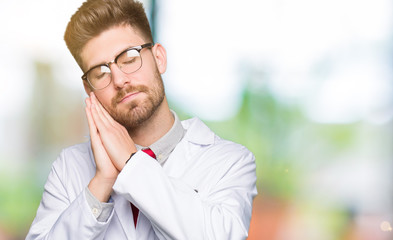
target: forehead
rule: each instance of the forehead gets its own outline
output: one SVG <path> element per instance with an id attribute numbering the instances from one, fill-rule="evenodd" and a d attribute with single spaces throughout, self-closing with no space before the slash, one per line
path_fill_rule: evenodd
<path id="1" fill-rule="evenodd" d="M 112 60 L 120 53 L 124 50 L 129 47 L 136 46 L 144 44 L 143 38 L 141 36 L 135 29 L 128 25 L 119 25 L 106 30 L 96 37 L 89 40 L 82 50 L 81 57 L 83 65 L 82 67 L 84 71 L 96 65 L 108 62 Z"/>

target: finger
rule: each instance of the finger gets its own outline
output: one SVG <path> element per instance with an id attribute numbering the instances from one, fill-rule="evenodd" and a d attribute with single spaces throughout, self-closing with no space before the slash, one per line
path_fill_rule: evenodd
<path id="1" fill-rule="evenodd" d="M 95 95 L 91 95 L 90 100 L 91 98 L 91 113 L 96 125 L 98 129 L 99 130 L 105 128 L 109 128 L 112 126 L 111 122 L 107 119 L 102 111 L 99 106 L 100 104 L 98 100 L 93 96 Z"/>
<path id="2" fill-rule="evenodd" d="M 86 107 L 90 109 L 92 104 L 90 96 L 89 98 L 88 96 L 85 100 Z"/>
<path id="3" fill-rule="evenodd" d="M 94 103 L 96 103 L 98 107 L 97 111 L 100 111 L 106 119 L 107 120 L 106 123 L 110 123 L 112 127 L 113 127 L 119 130 L 122 134 L 123 135 L 127 137 L 129 136 L 127 131 L 124 127 L 124 126 L 119 123 L 115 120 L 113 118 L 102 105 L 98 100 L 95 94 L 92 91 L 91 96 L 92 100 L 93 98 Z"/>
<path id="4" fill-rule="evenodd" d="M 113 125 L 111 121 L 105 116 L 105 112 L 106 112 L 94 94 L 95 93 L 91 93 L 91 97 L 92 107 L 92 111 L 94 119 L 97 120 L 97 125 L 99 128 L 102 127 L 109 127 Z"/>
<path id="5" fill-rule="evenodd" d="M 94 154 L 96 155 L 96 151 L 101 148 L 102 148 L 102 143 L 99 135 L 98 134 L 97 129 L 95 125 L 91 115 L 90 110 L 87 106 L 86 108 L 86 115 L 88 120 L 90 136 L 91 146 Z"/>
<path id="6" fill-rule="evenodd" d="M 86 107 L 86 114 L 88 122 L 90 135 L 91 143 L 94 155 L 96 156 L 104 154 L 103 151 L 105 151 L 104 148 L 98 128 L 97 128 L 91 112 L 92 111 L 91 104 L 88 103 Z"/>
<path id="7" fill-rule="evenodd" d="M 95 104 L 92 104 L 91 108 L 90 109 L 91 113 L 90 111 L 93 120 L 98 132 L 105 131 L 103 130 L 108 128 L 108 124 L 110 127 L 110 124 L 105 122 L 105 120 L 103 120 L 101 115 L 99 113 Z"/>
<path id="8" fill-rule="evenodd" d="M 91 100 L 90 98 L 86 98 L 85 101 L 86 104 L 85 111 L 88 123 L 89 129 L 90 131 L 91 129 L 91 125 L 95 124 L 94 123 L 94 121 L 92 121 L 91 110 Z"/>
<path id="9" fill-rule="evenodd" d="M 93 113 L 95 108 L 91 97 L 90 97 L 88 98 L 87 98 L 85 102 L 86 102 L 86 114 L 88 121 L 89 126 L 89 130 L 93 130 L 92 128 L 93 126 L 96 133 L 98 130 L 96 124 L 96 122 L 95 117 L 96 119 L 98 115 L 97 112 Z M 98 118 L 97 120 L 99 120 Z"/>
<path id="10" fill-rule="evenodd" d="M 91 112 L 91 105 L 90 101 L 86 100 L 86 103 L 87 105 L 85 109 L 87 119 L 88 123 L 89 130 L 91 138 L 97 136 L 97 128 L 93 119 Z"/>

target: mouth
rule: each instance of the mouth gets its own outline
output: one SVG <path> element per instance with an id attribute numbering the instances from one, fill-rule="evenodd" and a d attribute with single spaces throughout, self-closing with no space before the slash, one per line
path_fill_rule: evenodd
<path id="1" fill-rule="evenodd" d="M 133 92 L 126 94 L 123 98 L 122 97 L 118 103 L 123 103 L 128 101 L 132 99 L 141 92 Z"/>

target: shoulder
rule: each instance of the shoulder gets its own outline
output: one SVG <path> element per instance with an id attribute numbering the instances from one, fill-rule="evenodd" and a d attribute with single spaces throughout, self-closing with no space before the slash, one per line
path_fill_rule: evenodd
<path id="1" fill-rule="evenodd" d="M 181 122 L 187 131 L 184 139 L 190 142 L 201 146 L 201 150 L 205 152 L 205 154 L 212 156 L 213 154 L 218 159 L 228 161 L 237 161 L 241 159 L 245 159 L 249 161 L 254 161 L 254 155 L 244 146 L 240 144 L 221 138 L 217 135 L 206 125 L 202 121 L 197 118 L 193 118 Z"/>
<path id="2" fill-rule="evenodd" d="M 85 155 L 89 154 L 91 148 L 90 145 L 90 141 L 89 141 L 87 142 L 86 142 L 74 145 L 67 147 L 62 150 L 61 154 L 67 155 L 78 156 Z"/>
<path id="3" fill-rule="evenodd" d="M 216 136 L 214 144 L 209 148 L 209 152 L 213 155 L 218 159 L 224 163 L 224 169 L 228 168 L 229 169 L 237 169 L 246 167 L 251 169 L 255 171 L 256 167 L 255 162 L 255 158 L 252 152 L 248 150 L 245 146 L 228 140 L 222 139 L 220 137 Z"/>
<path id="4" fill-rule="evenodd" d="M 53 164 L 53 168 L 63 172 L 68 171 L 82 172 L 87 169 L 94 168 L 95 170 L 94 160 L 90 146 L 90 142 L 85 142 L 68 147 L 63 149 L 60 154 L 56 160 Z"/>
<path id="5" fill-rule="evenodd" d="M 74 200 L 88 184 L 95 173 L 95 168 L 94 159 L 91 152 L 90 143 L 86 141 L 86 143 L 79 144 L 63 149 L 57 159 L 54 161 L 45 186 L 46 191 L 53 192 L 62 192 L 70 202 Z"/>
<path id="6" fill-rule="evenodd" d="M 226 139 L 222 139 L 206 126 L 203 122 L 198 119 L 190 119 L 185 122 L 184 126 L 187 131 L 183 140 L 188 141 L 184 151 L 188 154 L 187 158 L 192 166 L 190 171 L 194 171 L 196 173 L 187 173 L 198 178 L 209 179 L 209 186 L 221 183 L 223 184 L 246 185 L 251 189 L 255 189 L 256 175 L 256 167 L 255 158 L 252 152 L 242 145 Z"/>
<path id="7" fill-rule="evenodd" d="M 215 144 L 214 144 L 217 148 L 221 149 L 221 151 L 227 153 L 225 154 L 241 157 L 247 157 L 254 158 L 254 156 L 252 152 L 249 149 L 242 145 L 228 140 L 222 139 L 220 137 L 216 136 Z"/>
<path id="8" fill-rule="evenodd" d="M 91 156 L 91 151 L 90 142 L 84 142 L 86 143 L 82 143 L 71 146 L 68 147 L 63 149 L 60 154 L 60 157 L 67 160 L 71 161 L 83 159 L 89 159 Z"/>

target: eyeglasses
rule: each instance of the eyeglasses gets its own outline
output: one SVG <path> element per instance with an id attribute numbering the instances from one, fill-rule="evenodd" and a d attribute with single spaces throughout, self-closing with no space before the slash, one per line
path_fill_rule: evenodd
<path id="1" fill-rule="evenodd" d="M 151 47 L 155 44 L 151 43 L 147 43 L 142 45 L 129 48 L 120 53 L 115 59 L 107 63 L 98 65 L 93 67 L 83 74 L 82 80 L 87 81 L 93 89 L 98 90 L 105 88 L 110 84 L 112 80 L 111 73 L 110 65 L 114 63 L 123 73 L 130 74 L 137 71 L 141 68 L 142 64 L 142 58 L 140 53 L 143 48 Z"/>

